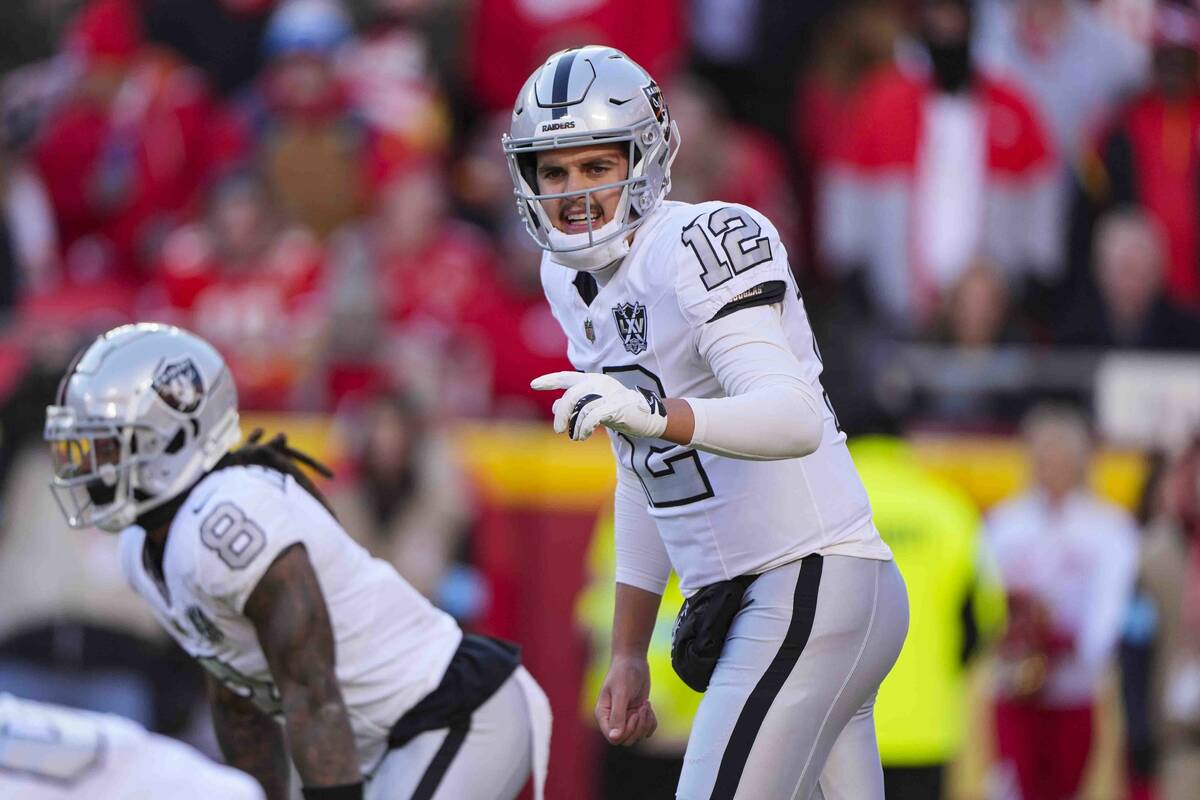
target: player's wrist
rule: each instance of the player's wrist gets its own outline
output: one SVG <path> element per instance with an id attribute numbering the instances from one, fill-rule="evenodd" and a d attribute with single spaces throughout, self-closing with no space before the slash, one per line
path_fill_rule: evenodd
<path id="1" fill-rule="evenodd" d="M 364 800 L 364 781 L 359 781 L 352 784 L 345 784 L 333 786 L 313 787 L 303 787 L 302 793 L 305 800 Z"/>
<path id="2" fill-rule="evenodd" d="M 677 398 L 668 398 L 663 401 L 666 413 L 664 431 L 657 437 L 674 443 L 686 446 L 690 445 L 693 435 L 695 420 L 692 406 L 688 400 Z"/>

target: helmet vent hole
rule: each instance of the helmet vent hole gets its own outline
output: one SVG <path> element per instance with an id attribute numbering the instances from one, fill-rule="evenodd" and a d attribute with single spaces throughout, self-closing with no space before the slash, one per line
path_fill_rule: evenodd
<path id="1" fill-rule="evenodd" d="M 194 418 L 189 421 L 191 422 L 193 438 L 198 438 L 200 434 L 200 422 Z"/>
<path id="2" fill-rule="evenodd" d="M 185 438 L 183 429 L 181 427 L 167 445 L 164 452 L 168 454 L 172 454 L 178 452 L 185 445 Z"/>

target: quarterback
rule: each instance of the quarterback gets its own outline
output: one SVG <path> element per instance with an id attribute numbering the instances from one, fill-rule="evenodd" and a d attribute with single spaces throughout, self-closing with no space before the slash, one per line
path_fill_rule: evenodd
<path id="1" fill-rule="evenodd" d="M 106 714 L 98 714 L 24 700 L 0 693 L 0 797 L 27 800 L 133 800 L 170 797 L 174 800 L 263 800 L 262 788 L 244 773 L 211 762 L 184 744 L 149 732 L 129 720 Z"/>
<path id="2" fill-rule="evenodd" d="M 510 644 L 463 633 L 451 617 L 435 608 L 384 562 L 374 559 L 341 529 L 316 486 L 296 464 L 324 469 L 277 437 L 263 445 L 256 434 L 241 448 L 236 388 L 217 351 L 196 336 L 171 326 L 137 323 L 108 331 L 82 352 L 66 371 L 54 406 L 48 406 L 45 433 L 55 459 L 51 487 L 72 527 L 96 526 L 119 535 L 124 574 L 164 627 L 207 671 L 216 736 L 229 763 L 257 778 L 270 800 L 289 798 L 290 755 L 308 800 L 512 800 L 533 772 L 539 798 L 547 755 L 550 719 L 548 703 Z"/>
<path id="3" fill-rule="evenodd" d="M 619 470 L 615 501 L 616 594 L 611 665 L 597 703 L 596 719 L 609 742 L 628 745 L 652 734 L 657 723 L 648 700 L 647 645 L 670 569 L 677 571 L 686 601 L 675 626 L 672 660 L 682 679 L 705 694 L 694 723 L 676 796 L 681 800 L 740 798 L 748 800 L 883 800 L 883 786 L 872 715 L 875 692 L 899 653 L 909 623 L 906 590 L 889 550 L 881 540 L 829 399 L 820 385 L 821 359 L 783 247 L 773 225 L 754 209 L 722 202 L 688 204 L 665 201 L 680 135 L 659 87 L 645 71 L 616 49 L 592 46 L 554 53 L 528 80 L 516 100 L 509 133 L 502 137 L 520 215 L 544 254 L 540 273 L 547 300 L 568 339 L 568 356 L 578 371 L 543 375 L 531 383 L 538 390 L 566 390 L 554 405 L 554 430 L 579 441 L 606 427 Z"/>

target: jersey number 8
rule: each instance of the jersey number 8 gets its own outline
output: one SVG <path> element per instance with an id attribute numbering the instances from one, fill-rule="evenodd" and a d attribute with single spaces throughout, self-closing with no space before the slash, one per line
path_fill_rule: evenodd
<path id="1" fill-rule="evenodd" d="M 206 518 L 200 528 L 201 540 L 203 544 L 217 553 L 224 563 L 233 569 L 244 569 L 266 546 L 266 538 L 261 528 L 248 519 L 239 507 L 229 502 L 221 502 Z"/>

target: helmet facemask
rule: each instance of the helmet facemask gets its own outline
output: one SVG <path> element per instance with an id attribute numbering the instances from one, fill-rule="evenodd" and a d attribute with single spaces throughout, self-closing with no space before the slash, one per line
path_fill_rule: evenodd
<path id="1" fill-rule="evenodd" d="M 570 268 L 587 271 L 600 269 L 623 257 L 629 250 L 629 235 L 641 225 L 670 189 L 670 167 L 678 151 L 679 135 L 674 122 L 662 123 L 652 117 L 630 128 L 520 139 L 504 136 L 502 142 L 508 162 L 519 212 L 529 234 L 541 248 L 550 252 L 554 261 Z M 536 172 L 537 152 L 619 143 L 627 143 L 628 173 L 626 178 L 581 190 L 558 193 L 538 193 Z M 575 234 L 563 233 L 552 223 L 542 202 L 583 196 L 589 230 Z M 593 227 L 591 212 L 598 200 L 593 195 L 615 189 L 622 190 L 613 217 L 598 229 Z"/>
<path id="2" fill-rule="evenodd" d="M 129 425 L 100 420 L 78 420 L 72 407 L 52 406 L 48 409 L 44 437 L 50 444 L 53 466 L 51 489 L 71 528 L 95 526 L 114 533 L 134 523 L 139 515 L 160 502 L 147 488 L 148 469 L 168 448 L 179 435 L 169 436 L 147 425 Z"/>

